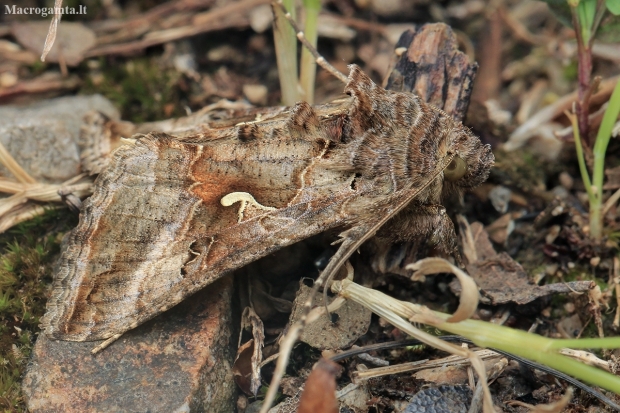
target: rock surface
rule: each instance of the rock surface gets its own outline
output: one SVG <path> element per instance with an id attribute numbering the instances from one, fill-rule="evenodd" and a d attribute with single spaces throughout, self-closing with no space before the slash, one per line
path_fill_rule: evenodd
<path id="1" fill-rule="evenodd" d="M 80 173 L 80 155 L 78 147 L 78 140 L 85 113 L 94 110 L 100 111 L 110 118 L 116 119 L 120 117 L 118 110 L 107 99 L 100 95 L 74 96 L 45 100 L 28 106 L 8 105 L 0 108 L 0 141 L 15 159 L 38 183 L 61 183 Z M 0 166 L 0 174 L 4 176 L 12 176 L 4 166 Z"/>
<path id="2" fill-rule="evenodd" d="M 171 310 L 127 333 L 105 350 L 94 356 L 89 352 L 100 342 L 73 342 L 53 341 L 41 334 L 38 339 L 22 385 L 28 409 L 31 413 L 42 412 L 228 412 L 234 411 L 233 398 L 235 390 L 231 369 L 232 357 L 230 342 L 232 277 L 224 277 Z"/>

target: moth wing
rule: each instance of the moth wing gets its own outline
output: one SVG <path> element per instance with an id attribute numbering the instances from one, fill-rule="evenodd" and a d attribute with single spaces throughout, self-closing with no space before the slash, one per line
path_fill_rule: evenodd
<path id="1" fill-rule="evenodd" d="M 85 202 L 79 225 L 71 234 L 61 256 L 51 295 L 42 324 L 45 333 L 52 338 L 76 341 L 104 339 L 131 329 L 169 308 L 226 273 L 287 245 L 342 223 L 344 214 L 338 208 L 346 199 L 356 196 L 345 173 L 327 170 L 315 171 L 314 160 L 324 155 L 325 140 L 307 140 L 300 136 L 282 136 L 263 141 L 241 141 L 235 136 L 223 137 L 215 142 L 200 144 L 181 142 L 161 133 L 140 138 L 134 145 L 120 148 L 114 155 L 110 165 L 97 179 L 93 196 Z M 225 207 L 220 200 L 229 193 L 251 194 L 257 203 L 245 205 L 241 202 Z"/>

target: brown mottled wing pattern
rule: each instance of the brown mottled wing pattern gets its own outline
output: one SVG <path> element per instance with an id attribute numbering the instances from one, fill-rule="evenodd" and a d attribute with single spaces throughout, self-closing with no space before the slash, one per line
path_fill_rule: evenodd
<path id="1" fill-rule="evenodd" d="M 46 333 L 52 337 L 78 341 L 105 338 L 132 328 L 181 301 L 185 297 L 208 284 L 226 272 L 250 262 L 275 250 L 342 222 L 342 213 L 334 209 L 353 194 L 347 173 L 314 167 L 314 163 L 324 155 L 329 144 L 326 131 L 320 130 L 317 115 L 308 105 L 301 104 L 293 109 L 288 119 L 241 125 L 183 142 L 163 134 L 146 136 L 137 140 L 135 145 L 122 147 L 116 152 L 110 166 L 99 176 L 93 196 L 86 202 L 78 227 L 74 230 L 62 255 L 47 313 L 43 321 Z M 258 204 L 277 210 L 267 211 L 249 203 L 241 212 L 242 201 L 226 208 L 220 201 L 225 195 L 236 192 L 252 194 Z M 312 136 L 296 130 L 302 126 L 293 123 L 304 117 L 318 125 Z"/>
<path id="2" fill-rule="evenodd" d="M 280 248 L 330 228 L 350 228 L 341 235 L 346 239 L 337 255 L 343 257 L 410 199 L 427 206 L 441 202 L 445 161 L 459 155 L 470 166 L 462 181 L 451 183 L 454 188 L 471 186 L 484 180 L 493 161 L 491 151 L 465 129 L 409 93 L 388 92 L 374 84 L 359 68 L 353 65 L 345 91 L 352 97 L 314 108 L 303 102 L 267 120 L 248 122 L 180 139 L 163 134 L 150 134 L 138 139 L 135 144 L 117 149 L 110 164 L 97 179 L 93 196 L 85 204 L 78 227 L 72 232 L 61 257 L 46 315 L 42 321 L 45 333 L 52 338 L 79 341 L 104 339 L 131 329 L 171 307 L 226 273 Z"/>

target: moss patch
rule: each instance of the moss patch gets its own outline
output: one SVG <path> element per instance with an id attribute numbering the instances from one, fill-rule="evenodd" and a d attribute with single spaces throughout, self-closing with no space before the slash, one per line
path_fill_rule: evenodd
<path id="1" fill-rule="evenodd" d="M 150 57 L 145 57 L 122 62 L 109 60 L 101 58 L 97 63 L 96 75 L 91 74 L 80 92 L 84 94 L 100 93 L 112 101 L 121 111 L 121 119 L 134 122 L 140 122 L 153 121 L 186 115 L 179 104 L 181 91 L 178 83 L 181 76 L 176 70 L 162 68 L 157 59 Z"/>
<path id="2" fill-rule="evenodd" d="M 38 323 L 44 312 L 46 303 L 52 280 L 52 268 L 58 256 L 63 235 L 77 224 L 77 216 L 65 210 L 54 210 L 17 226 L 0 236 L 0 411 L 26 411 L 21 392 L 21 380 L 36 337 L 39 331 Z"/>

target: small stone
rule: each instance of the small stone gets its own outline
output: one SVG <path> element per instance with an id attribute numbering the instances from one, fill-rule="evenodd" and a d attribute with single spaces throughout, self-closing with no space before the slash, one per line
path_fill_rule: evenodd
<path id="1" fill-rule="evenodd" d="M 509 188 L 499 185 L 491 190 L 488 195 L 491 202 L 494 208 L 499 212 L 503 214 L 507 212 L 512 192 Z"/>
<path id="2" fill-rule="evenodd" d="M 356 37 L 357 33 L 354 29 L 342 24 L 336 17 L 331 16 L 328 14 L 323 14 L 319 20 L 317 26 L 317 30 L 319 37 L 339 40 L 345 42 L 351 41 Z"/>
<path id="3" fill-rule="evenodd" d="M 548 232 L 545 237 L 545 242 L 548 244 L 552 244 L 556 239 L 560 233 L 561 229 L 561 225 L 554 225 L 550 227 Z"/>
<path id="4" fill-rule="evenodd" d="M 267 102 L 267 95 L 268 91 L 266 86 L 262 85 L 243 85 L 243 92 L 246 97 L 252 104 L 259 105 L 265 105 Z"/>
<path id="5" fill-rule="evenodd" d="M 558 216 L 564 213 L 564 205 L 558 205 L 551 211 L 551 215 L 554 216 Z"/>
<path id="6" fill-rule="evenodd" d="M 13 86 L 18 83 L 18 79 L 17 75 L 11 72 L 2 72 L 4 73 L 0 73 L 0 87 L 3 88 L 7 88 Z"/>
<path id="7" fill-rule="evenodd" d="M 560 183 L 565 189 L 570 190 L 573 188 L 574 183 L 574 179 L 566 172 L 561 172 L 559 176 L 559 181 Z"/>
<path id="8" fill-rule="evenodd" d="M 567 200 L 570 195 L 570 192 L 563 186 L 559 185 L 551 189 L 551 194 L 561 200 Z"/>
<path id="9" fill-rule="evenodd" d="M 112 119 L 118 119 L 120 115 L 112 103 L 101 95 L 73 96 L 40 101 L 29 106 L 9 105 L 0 107 L 0 117 L 2 124 L 0 130 L 0 142 L 15 159 L 38 183 L 61 183 L 79 174 L 81 166 L 80 161 L 81 154 L 78 145 L 81 127 L 85 125 L 84 116 L 90 111 L 97 111 Z M 9 171 L 4 166 L 0 166 L 0 175 L 11 176 Z"/>
<path id="10" fill-rule="evenodd" d="M 271 27 L 273 18 L 272 10 L 270 5 L 266 4 L 253 8 L 250 13 L 250 25 L 253 30 L 257 33 L 262 33 Z"/>
<path id="11" fill-rule="evenodd" d="M 551 276 L 555 275 L 559 267 L 558 264 L 549 264 L 545 266 L 545 271 L 546 275 Z"/>

